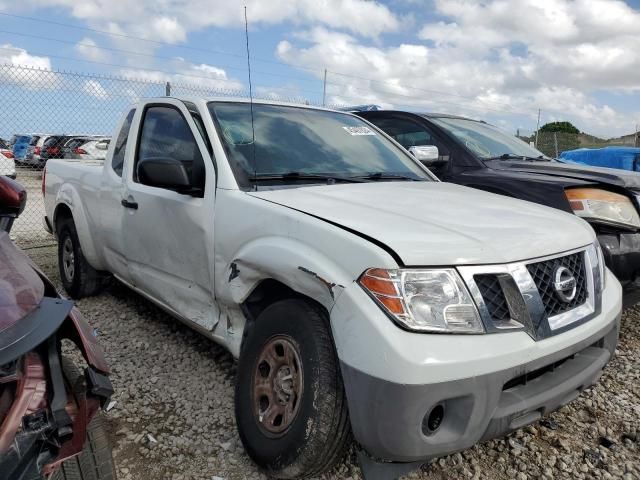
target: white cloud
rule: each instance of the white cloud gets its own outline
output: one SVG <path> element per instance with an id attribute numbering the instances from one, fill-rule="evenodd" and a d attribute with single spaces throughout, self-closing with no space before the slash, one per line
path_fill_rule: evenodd
<path id="1" fill-rule="evenodd" d="M 167 73 L 162 71 L 150 69 L 142 70 L 133 67 L 120 70 L 122 76 L 157 83 L 171 82 L 172 86 L 172 91 L 187 95 L 196 95 L 200 94 L 213 95 L 216 91 L 221 93 L 228 92 L 238 92 L 244 90 L 244 85 L 239 81 L 228 76 L 225 70 L 208 64 L 194 64 L 180 58 L 176 58 L 168 64 L 173 70 L 181 73 Z"/>
<path id="2" fill-rule="evenodd" d="M 104 100 L 108 98 L 109 96 L 107 92 L 100 82 L 96 80 L 88 80 L 84 82 L 83 91 L 89 95 L 99 99 Z"/>
<path id="3" fill-rule="evenodd" d="M 184 28 L 175 17 L 173 18 L 163 16 L 154 18 L 151 22 L 152 37 L 164 42 L 173 43 L 183 42 L 186 38 L 186 32 Z"/>
<path id="4" fill-rule="evenodd" d="M 82 57 L 91 61 L 101 62 L 105 62 L 109 60 L 111 56 L 104 50 L 99 48 L 96 42 L 91 38 L 85 37 L 76 44 L 74 48 Z"/>
<path id="5" fill-rule="evenodd" d="M 2 44 L 0 47 L 0 80 L 7 83 L 20 85 L 26 88 L 35 90 L 40 89 L 53 89 L 60 85 L 61 81 L 57 73 L 49 71 L 51 68 L 51 62 L 48 57 L 31 55 L 27 50 L 16 47 L 10 44 Z M 8 65 L 25 68 L 2 68 L 1 65 Z"/>
<path id="6" fill-rule="evenodd" d="M 4 64 L 17 65 L 40 69 L 51 69 L 51 62 L 48 57 L 31 55 L 25 49 L 17 47 L 7 43 L 0 45 L 0 63 Z"/>
<path id="7" fill-rule="evenodd" d="M 640 112 L 621 113 L 598 101 L 597 93 L 602 90 L 628 95 L 640 93 L 640 36 L 636 33 L 640 20 L 640 12 L 619 0 L 491 0 L 483 2 L 472 0 L 434 0 L 435 9 L 441 20 L 428 23 L 418 30 L 418 40 L 391 46 L 371 45 L 352 35 L 316 27 L 279 43 L 276 52 L 281 59 L 291 64 L 343 73 L 351 76 L 329 74 L 331 102 L 347 104 L 367 102 L 406 108 L 445 111 L 476 116 L 528 116 L 535 126 L 536 109 L 541 108 L 547 116 L 573 120 L 585 130 L 606 134 L 629 130 L 634 116 L 640 117 Z"/>
<path id="8" fill-rule="evenodd" d="M 103 27 L 110 23 L 115 23 L 128 33 L 168 42 L 179 42 L 185 40 L 186 32 L 211 27 L 238 27 L 244 25 L 244 14 L 243 3 L 224 0 L 165 0 L 159 3 L 155 0 L 86 0 L 79 2 L 75 0 L 23 0 L 20 5 L 37 8 L 48 7 L 67 7 L 74 17 L 88 21 L 94 25 Z M 397 30 L 400 25 L 399 19 L 387 6 L 372 0 L 246 0 L 250 26 L 288 22 L 298 25 L 309 25 L 320 24 L 328 27 L 346 30 L 367 37 L 376 37 L 382 33 Z"/>

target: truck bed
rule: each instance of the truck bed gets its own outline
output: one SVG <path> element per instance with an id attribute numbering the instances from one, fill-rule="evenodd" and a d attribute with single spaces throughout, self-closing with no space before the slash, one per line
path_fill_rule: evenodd
<path id="1" fill-rule="evenodd" d="M 46 178 L 44 197 L 45 197 L 45 213 L 50 222 L 54 216 L 54 210 L 60 199 L 64 197 L 73 202 L 80 202 L 85 212 L 99 212 L 93 209 L 98 200 L 102 179 L 104 160 L 51 159 L 47 162 L 45 174 Z M 74 198 L 76 194 L 81 192 L 80 198 Z"/>

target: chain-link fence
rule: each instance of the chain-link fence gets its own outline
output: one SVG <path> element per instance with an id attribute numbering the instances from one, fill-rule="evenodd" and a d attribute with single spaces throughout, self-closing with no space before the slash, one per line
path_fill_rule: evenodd
<path id="1" fill-rule="evenodd" d="M 144 97 L 171 96 L 219 97 L 223 96 L 248 97 L 248 92 L 219 88 L 217 78 L 194 77 L 194 83 L 186 84 L 172 81 L 175 76 L 167 75 L 168 81 L 161 75 L 142 75 L 153 79 L 149 80 L 72 72 L 43 70 L 12 65 L 0 65 L 0 96 L 3 108 L 0 112 L 0 175 L 14 175 L 28 189 L 28 203 L 25 211 L 13 227 L 12 235 L 22 247 L 48 245 L 54 240 L 43 227 L 44 205 L 41 188 L 43 166 L 52 158 L 100 159 L 105 157 L 112 130 L 127 107 Z M 541 131 L 531 132 L 518 131 L 517 136 L 537 147 L 548 156 L 557 157 L 563 151 L 583 147 L 600 147 L 610 145 L 640 146 L 640 140 L 636 134 L 612 140 L 606 140 L 582 133 L 578 134 Z M 286 90 L 277 88 L 277 94 L 256 97 L 299 103 L 314 104 L 296 93 L 286 98 Z M 275 89 L 257 87 L 254 91 L 272 91 Z"/>
<path id="2" fill-rule="evenodd" d="M 199 78 L 196 84 L 184 84 L 161 80 L 150 81 L 120 77 L 45 70 L 9 65 L 0 65 L 0 95 L 2 107 L 0 114 L 0 174 L 16 176 L 18 181 L 28 189 L 28 202 L 25 211 L 14 225 L 12 235 L 22 247 L 47 245 L 54 240 L 43 227 L 44 205 L 41 189 L 43 167 L 50 158 L 100 159 L 105 157 L 112 130 L 127 107 L 144 97 L 171 96 L 198 96 L 215 97 L 226 96 L 247 97 L 247 92 L 216 88 L 216 79 Z M 277 100 L 307 103 L 306 99 L 277 97 Z"/>

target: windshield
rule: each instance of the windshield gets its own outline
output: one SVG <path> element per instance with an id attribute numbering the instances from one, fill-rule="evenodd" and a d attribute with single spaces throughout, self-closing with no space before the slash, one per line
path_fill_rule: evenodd
<path id="1" fill-rule="evenodd" d="M 292 182 L 311 175 L 343 177 L 343 179 L 376 174 L 379 180 L 389 180 L 395 175 L 417 180 L 433 180 L 410 157 L 358 117 L 342 113 L 298 107 L 261 104 L 253 104 L 255 143 L 253 139 L 250 103 L 213 102 L 209 104 L 210 112 L 217 125 L 220 136 L 239 183 L 245 187 L 260 177 L 284 175 L 296 173 L 298 177 L 289 175 L 286 180 Z"/>
<path id="2" fill-rule="evenodd" d="M 505 133 L 494 126 L 481 122 L 472 120 L 455 118 L 438 117 L 429 119 L 453 135 L 470 150 L 473 154 L 482 159 L 490 159 L 509 155 L 540 159 L 551 160 L 542 153 L 516 137 Z"/>

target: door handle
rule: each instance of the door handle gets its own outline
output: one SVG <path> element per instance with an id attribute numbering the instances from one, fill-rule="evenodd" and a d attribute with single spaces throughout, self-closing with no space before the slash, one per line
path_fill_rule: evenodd
<path id="1" fill-rule="evenodd" d="M 121 205 L 126 208 L 137 210 L 138 208 L 138 203 L 134 201 L 129 201 L 125 199 L 122 199 L 121 201 Z"/>

